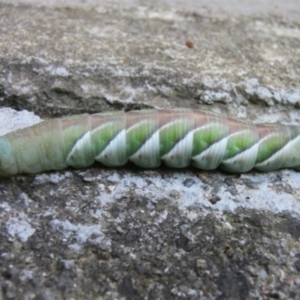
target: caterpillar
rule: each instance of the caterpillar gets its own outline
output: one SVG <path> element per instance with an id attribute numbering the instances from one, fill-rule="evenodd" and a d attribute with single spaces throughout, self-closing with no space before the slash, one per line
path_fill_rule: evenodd
<path id="1" fill-rule="evenodd" d="M 10 176 L 23 173 L 37 173 L 50 170 L 60 170 L 68 167 L 83 168 L 90 166 L 96 161 L 110 167 L 122 166 L 131 161 L 138 166 L 144 168 L 155 168 L 160 166 L 162 161 L 166 166 L 177 168 L 184 168 L 191 164 L 195 167 L 204 170 L 211 170 L 220 167 L 226 171 L 239 173 L 246 172 L 254 168 L 261 171 L 269 171 L 284 168 L 293 168 L 300 171 L 300 126 L 275 124 L 255 124 L 247 121 L 223 117 L 212 113 L 199 110 L 181 109 L 172 109 L 168 110 L 145 110 L 125 112 L 108 112 L 89 115 L 85 114 L 68 117 L 47 120 L 27 128 L 16 131 L 0 137 L 0 176 Z"/>

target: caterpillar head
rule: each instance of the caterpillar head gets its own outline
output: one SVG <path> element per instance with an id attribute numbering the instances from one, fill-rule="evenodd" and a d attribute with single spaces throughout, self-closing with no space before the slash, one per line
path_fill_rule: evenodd
<path id="1" fill-rule="evenodd" d="M 10 143 L 3 137 L 0 137 L 0 176 L 11 176 L 17 174 L 18 169 L 17 168 L 17 163 L 11 149 Z"/>

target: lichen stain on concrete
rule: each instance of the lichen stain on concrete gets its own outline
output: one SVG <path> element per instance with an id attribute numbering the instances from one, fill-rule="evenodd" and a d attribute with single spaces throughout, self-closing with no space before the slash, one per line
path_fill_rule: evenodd
<path id="1" fill-rule="evenodd" d="M 36 231 L 31 225 L 28 221 L 28 216 L 26 216 L 22 211 L 14 216 L 11 216 L 6 223 L 6 228 L 9 235 L 13 237 L 17 237 L 21 242 L 25 243 L 35 232 Z"/>
<path id="2" fill-rule="evenodd" d="M 101 230 L 101 226 L 98 224 L 93 225 L 73 224 L 69 220 L 63 221 L 54 219 L 49 222 L 50 228 L 54 231 L 62 234 L 63 239 L 75 239 L 76 242 L 68 245 L 69 248 L 77 252 L 79 252 L 87 241 L 93 244 L 98 246 L 104 250 L 110 250 L 111 243 L 109 239 L 105 238 L 105 237 Z"/>

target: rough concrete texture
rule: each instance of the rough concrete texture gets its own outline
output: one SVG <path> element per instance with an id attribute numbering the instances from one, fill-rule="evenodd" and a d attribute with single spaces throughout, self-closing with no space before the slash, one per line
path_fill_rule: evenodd
<path id="1" fill-rule="evenodd" d="M 175 170 L 165 168 L 145 171 L 130 165 L 123 168 L 109 169 L 97 165 L 86 170 L 71 170 L 28 176 L 0 179 L 0 299 L 273 299 L 300 299 L 300 175 L 290 169 L 265 174 L 254 172 L 241 175 L 227 174 L 221 171 L 205 172 L 193 169 Z M 14 2 L 1 0 L 0 5 L 0 129 L 0 134 L 38 122 L 41 118 L 104 110 L 177 107 L 200 108 L 256 121 L 299 123 L 300 91 L 300 4 L 297 0 L 276 1 L 276 5 L 267 0 L 247 1 L 155 1 L 149 6 L 146 1 L 65 1 L 18 0 Z M 186 46 L 187 40 L 193 41 L 193 49 Z"/>

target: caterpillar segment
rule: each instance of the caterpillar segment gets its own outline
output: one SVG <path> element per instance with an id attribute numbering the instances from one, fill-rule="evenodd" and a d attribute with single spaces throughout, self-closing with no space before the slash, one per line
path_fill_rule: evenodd
<path id="1" fill-rule="evenodd" d="M 269 171 L 284 168 L 293 168 L 300 171 L 300 126 L 273 124 L 254 124 L 250 122 L 221 116 L 199 110 L 179 109 L 171 110 L 146 110 L 126 112 L 110 112 L 90 115 L 86 114 L 58 119 L 47 120 L 33 126 L 10 133 L 0 138 L 0 176 L 9 176 L 24 173 L 37 173 L 50 170 L 60 170 L 68 167 L 83 168 L 93 165 L 96 160 L 106 166 L 113 167 L 125 165 L 129 160 L 143 168 L 154 168 L 159 167 L 161 163 L 174 168 L 184 168 L 191 164 L 197 168 L 205 170 L 211 170 L 220 167 L 226 171 L 238 173 L 246 172 L 254 168 L 261 171 Z"/>

